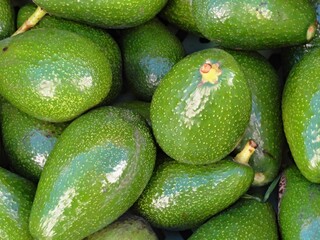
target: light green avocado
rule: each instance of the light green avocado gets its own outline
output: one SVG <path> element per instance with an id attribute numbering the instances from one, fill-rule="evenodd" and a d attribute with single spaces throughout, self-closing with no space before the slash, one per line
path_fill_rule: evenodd
<path id="1" fill-rule="evenodd" d="M 84 112 L 100 103 L 107 95 L 110 89 L 112 79 L 112 75 L 109 61 L 105 55 L 97 45 L 87 38 L 71 32 L 57 29 L 35 29 L 0 41 L 0 66 L 1 70 L 0 81 L 0 94 L 21 111 L 41 120 L 53 122 L 62 122 L 72 120 Z"/>
<path id="2" fill-rule="evenodd" d="M 42 240 L 53 240 L 82 239 L 100 230 L 113 222 L 128 210 L 138 198 L 147 184 L 152 174 L 155 162 L 156 151 L 150 130 L 142 117 L 138 114 L 126 109 L 111 107 L 102 107 L 90 111 L 76 119 L 64 130 L 50 154 L 40 178 L 30 217 L 30 232 L 35 239 Z"/>
<path id="3" fill-rule="evenodd" d="M 0 0 L 0 40 L 10 36 L 10 35 L 14 33 L 15 29 L 15 23 L 14 10 L 12 6 L 11 0 Z"/>
<path id="4" fill-rule="evenodd" d="M 176 161 L 194 164 L 206 164 L 216 162 L 229 154 L 239 143 L 249 122 L 251 109 L 251 93 L 246 79 L 239 65 L 233 57 L 224 50 L 211 48 L 196 52 L 186 57 L 177 63 L 164 77 L 156 90 L 151 103 L 151 120 L 153 132 L 157 142 L 165 153 Z"/>

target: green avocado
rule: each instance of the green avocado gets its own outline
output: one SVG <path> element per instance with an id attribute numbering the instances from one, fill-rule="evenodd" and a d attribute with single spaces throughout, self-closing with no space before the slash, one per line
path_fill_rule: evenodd
<path id="1" fill-rule="evenodd" d="M 15 32 L 15 21 L 14 10 L 11 3 L 11 0 L 0 0 L 0 40 L 8 37 Z"/>
<path id="2" fill-rule="evenodd" d="M 252 106 L 250 122 L 246 130 L 245 134 L 237 148 L 237 152 L 240 151 L 249 139 L 253 139 L 258 145 L 257 149 L 250 159 L 249 163 L 255 171 L 255 178 L 253 185 L 258 186 L 262 186 L 271 182 L 278 174 L 281 163 L 284 136 L 283 131 L 281 113 L 281 93 L 279 78 L 275 70 L 269 62 L 261 55 L 255 52 L 233 51 L 229 50 L 228 52 L 235 58 L 240 65 L 248 81 L 252 96 Z"/>
<path id="3" fill-rule="evenodd" d="M 167 74 L 163 79 L 156 90 L 151 103 L 151 120 L 153 132 L 158 143 L 164 152 L 176 161 L 194 164 L 206 164 L 216 162 L 229 154 L 239 143 L 249 122 L 251 109 L 251 93 L 246 79 L 239 65 L 233 57 L 225 51 L 220 49 L 211 48 L 200 51 L 187 56 L 176 64 Z"/>
<path id="4" fill-rule="evenodd" d="M 42 121 L 32 117 L 20 111 L 9 103 L 3 103 L 1 111 L 1 122 L 2 138 L 5 151 L 9 158 L 11 167 L 19 174 L 31 180 L 36 181 L 39 179 L 46 161 L 58 138 L 68 123 L 51 123 Z"/>
<path id="5" fill-rule="evenodd" d="M 320 208 L 319 204 L 320 200 L 320 185 L 318 184 L 312 183 L 303 177 L 295 165 L 293 165 L 285 170 L 280 181 L 279 192 L 279 207 L 278 216 L 281 235 L 283 240 L 301 240 L 318 239 L 320 232 Z"/>
<path id="6" fill-rule="evenodd" d="M 112 75 L 108 59 L 98 46 L 89 39 L 68 31 L 55 29 L 34 29 L 7 39 L 0 41 L 0 66 L 1 70 L 0 81 L 0 94 L 21 111 L 41 120 L 53 122 L 63 122 L 71 120 L 75 118 L 84 112 L 100 103 L 107 95 L 111 85 Z"/>
<path id="7" fill-rule="evenodd" d="M 184 57 L 185 53 L 182 44 L 176 36 L 164 25 L 157 19 L 152 19 L 146 23 L 137 27 L 121 31 L 120 34 L 121 44 L 121 48 L 123 56 L 124 69 L 124 73 L 130 89 L 136 97 L 145 101 L 150 101 L 157 87 L 162 79 L 172 67 L 175 64 Z"/>
<path id="8" fill-rule="evenodd" d="M 109 102 L 116 98 L 120 92 L 122 87 L 122 59 L 120 50 L 118 45 L 114 39 L 104 30 L 92 27 L 87 25 L 64 19 L 48 15 L 47 15 L 41 19 L 41 21 L 32 29 L 41 28 L 54 28 L 74 32 L 80 35 L 88 38 L 98 45 L 105 54 L 109 60 L 112 72 L 112 82 L 110 90 L 104 102 Z M 36 9 L 36 6 L 33 4 L 27 4 L 20 8 L 18 13 L 17 20 L 17 26 L 20 27 Z"/>
<path id="9" fill-rule="evenodd" d="M 304 55 L 300 62 L 296 64 L 288 76 L 284 89 L 282 99 L 282 115 L 285 135 L 294 160 L 302 174 L 311 182 L 320 183 L 320 131 L 319 133 L 320 115 L 319 109 L 320 103 L 320 87 L 319 83 L 320 71 L 316 66 L 320 65 L 320 49 L 318 48 Z"/>
<path id="10" fill-rule="evenodd" d="M 0 240 L 32 240 L 33 238 L 30 234 L 28 224 L 29 216 L 33 201 L 34 196 L 36 189 L 35 185 L 31 182 L 15 174 L 10 172 L 6 169 L 0 168 L 0 236 Z"/>
<path id="11" fill-rule="evenodd" d="M 137 26 L 151 19 L 157 15 L 167 2 L 167 0 L 135 0 L 123 1 L 105 0 L 101 1 L 85 0 L 73 0 L 69 1 L 61 0 L 33 0 L 36 4 L 52 15 L 68 19 L 87 23 L 93 25 L 105 28 L 118 28 L 116 29 L 127 28 Z"/>
<path id="12" fill-rule="evenodd" d="M 40 178 L 30 217 L 30 232 L 35 239 L 42 240 L 53 240 L 82 239 L 109 225 L 128 210 L 138 198 L 147 184 L 152 174 L 155 162 L 156 151 L 150 130 L 141 116 L 130 110 L 112 107 L 100 107 L 85 114 L 76 119 L 64 130 L 50 154 Z"/>
<path id="13" fill-rule="evenodd" d="M 282 0 L 271 0 L 267 1 L 255 0 L 245 0 L 241 1 L 227 0 L 192 0 L 192 10 L 196 24 L 201 33 L 208 39 L 217 43 L 222 47 L 237 49 L 254 50 L 276 48 L 306 43 L 312 39 L 316 30 L 316 13 L 313 6 L 309 0 L 296 0 L 292 1 Z"/>

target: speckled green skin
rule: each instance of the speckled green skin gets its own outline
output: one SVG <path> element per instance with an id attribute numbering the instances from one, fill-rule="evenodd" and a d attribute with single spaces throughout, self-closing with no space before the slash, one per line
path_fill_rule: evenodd
<path id="1" fill-rule="evenodd" d="M 178 161 L 194 164 L 203 164 L 212 163 L 220 160 L 231 152 L 237 145 L 241 139 L 249 122 L 251 109 L 251 93 L 245 77 L 238 64 L 231 55 L 220 49 L 207 49 L 191 54 L 176 64 L 163 79 L 156 91 L 151 102 L 151 119 L 153 132 L 158 143 L 164 152 L 172 158 Z M 215 64 L 219 62 L 222 73 L 219 77 L 217 84 L 212 84 L 208 82 L 201 85 L 202 77 L 199 71 L 201 67 L 208 60 Z"/>
<path id="2" fill-rule="evenodd" d="M 302 176 L 298 169 L 294 165 L 285 170 L 282 177 L 282 182 L 286 184 L 281 189 L 282 198 L 279 201 L 279 211 L 278 216 L 281 235 L 283 240 L 301 240 L 318 239 L 320 231 L 320 208 L 319 204 L 320 200 L 320 185 L 310 182 Z"/>
<path id="3" fill-rule="evenodd" d="M 112 76 L 109 61 L 97 45 L 87 38 L 71 32 L 55 29 L 35 29 L 5 40 L 0 41 L 0 66 L 1 70 L 0 81 L 0 94 L 20 110 L 38 119 L 53 122 L 62 122 L 71 120 L 101 102 L 107 95 L 111 86 Z"/>
<path id="4" fill-rule="evenodd" d="M 247 191 L 253 180 L 254 173 L 251 167 L 234 162 L 230 159 L 226 159 L 217 163 L 204 166 L 196 166 L 188 164 L 179 163 L 175 161 L 164 162 L 155 172 L 143 193 L 137 201 L 136 206 L 139 213 L 149 222 L 155 227 L 176 230 L 183 230 L 199 226 L 201 224 L 210 217 L 228 207 Z"/>
<path id="5" fill-rule="evenodd" d="M 192 0 L 168 0 L 168 2 L 164 9 L 160 12 L 160 16 L 164 19 L 171 23 L 188 32 L 189 32 L 193 33 L 197 35 L 201 35 L 197 27 L 192 14 Z"/>
<path id="6" fill-rule="evenodd" d="M 1 110 L 2 124 L 1 123 L 2 137 L 5 151 L 9 158 L 11 165 L 16 172 L 25 177 L 36 182 L 39 179 L 45 163 L 59 136 L 67 125 L 67 123 L 51 123 L 42 121 L 32 117 L 20 111 L 8 103 L 4 103 Z"/>
<path id="7" fill-rule="evenodd" d="M 317 48 L 303 57 L 300 62 L 295 65 L 286 82 L 284 89 L 282 103 L 282 112 L 285 135 L 294 160 L 302 174 L 311 182 L 320 183 L 320 151 L 319 132 L 320 116 L 319 112 L 320 100 L 320 90 L 319 81 L 320 73 L 319 68 L 314 67 L 320 65 L 320 49 Z"/>
<path id="8" fill-rule="evenodd" d="M 226 0 L 193 0 L 192 9 L 196 24 L 202 34 L 208 39 L 218 43 L 222 47 L 241 49 L 249 49 L 253 50 L 275 48 L 299 44 L 303 44 L 307 42 L 307 31 L 310 26 L 315 24 L 316 20 L 316 14 L 312 5 L 308 0 L 297 0 L 293 1 L 279 0 L 270 0 L 266 1 L 256 0 L 246 0 L 242 1 Z"/>
<path id="9" fill-rule="evenodd" d="M 98 1 L 86 0 L 71 0 L 67 1 L 63 0 L 33 0 L 37 5 L 43 8 L 48 12 L 53 15 L 98 26 L 105 28 L 125 28 L 137 26 L 153 18 L 164 7 L 168 0 L 133 0 L 125 1 L 103 0 Z"/>
<path id="10" fill-rule="evenodd" d="M 142 25 L 120 32 L 121 38 L 121 48 L 123 56 L 124 69 L 124 73 L 130 87 L 130 89 L 138 98 L 150 102 L 155 90 L 164 76 L 168 73 L 174 64 L 175 64 L 184 57 L 185 53 L 182 44 L 176 36 L 171 32 L 157 19 L 154 19 Z"/>
<path id="11" fill-rule="evenodd" d="M 43 239 L 62 240 L 70 239 L 79 240 L 103 228 L 114 221 L 131 207 L 142 192 L 150 178 L 155 164 L 155 146 L 149 129 L 141 116 L 129 110 L 112 107 L 102 107 L 85 114 L 75 120 L 64 130 L 52 151 L 43 170 L 38 186 L 30 218 L 30 230 L 33 237 L 39 240 Z"/>
<path id="12" fill-rule="evenodd" d="M 103 101 L 107 104 L 117 97 L 121 90 L 123 81 L 122 78 L 122 62 L 121 53 L 118 45 L 114 39 L 104 30 L 88 26 L 83 24 L 68 20 L 48 15 L 46 15 L 37 25 L 32 28 L 55 28 L 74 32 L 80 35 L 91 39 L 95 43 L 100 46 L 101 49 L 105 54 L 109 60 L 112 72 L 112 83 L 107 98 Z M 36 6 L 32 4 L 28 4 L 19 9 L 17 20 L 17 27 L 21 26 L 26 19 L 36 10 Z"/>
<path id="13" fill-rule="evenodd" d="M 3 39 L 10 36 L 15 30 L 15 24 L 14 13 L 13 8 L 11 4 L 11 0 L 0 0 L 0 39 Z"/>
<path id="14" fill-rule="evenodd" d="M 0 235 L 0 240 L 31 240 L 33 239 L 29 233 L 28 222 L 30 212 L 36 188 L 32 183 L 25 179 L 17 175 L 6 170 L 7 169 L 0 168 Z"/>
<path id="15" fill-rule="evenodd" d="M 255 200 L 241 199 L 231 207 L 219 214 L 215 216 L 196 230 L 196 232 L 187 240 L 233 240 L 237 239 L 274 240 L 278 240 L 277 226 L 275 213 L 270 203 L 261 203 Z"/>
<path id="16" fill-rule="evenodd" d="M 118 103 L 113 106 L 129 109 L 140 114 L 147 122 L 149 126 L 151 126 L 150 113 L 150 103 L 136 100 L 132 100 L 134 101 L 122 102 Z"/>
<path id="17" fill-rule="evenodd" d="M 142 218 L 138 216 L 132 215 L 126 215 L 119 218 L 119 219 L 100 231 L 89 236 L 84 240 L 156 240 L 158 239 L 155 233 L 152 229 L 148 222 L 147 222 Z"/>
<path id="18" fill-rule="evenodd" d="M 248 81 L 252 95 L 252 106 L 250 122 L 246 130 L 245 134 L 237 148 L 237 152 L 240 152 L 248 141 L 248 140 L 253 139 L 258 145 L 250 160 L 249 164 L 253 167 L 254 171 L 261 173 L 266 177 L 262 182 L 253 181 L 253 185 L 258 186 L 262 186 L 271 182 L 277 175 L 281 164 L 284 135 L 282 126 L 281 109 L 281 91 L 279 82 L 279 78 L 276 72 L 269 62 L 264 57 L 259 54 L 254 52 L 232 51 L 228 51 L 237 61 L 240 65 Z"/>

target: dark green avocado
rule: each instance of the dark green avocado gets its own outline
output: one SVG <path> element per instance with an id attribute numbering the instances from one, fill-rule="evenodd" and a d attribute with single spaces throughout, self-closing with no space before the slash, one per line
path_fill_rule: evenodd
<path id="1" fill-rule="evenodd" d="M 14 10 L 12 6 L 11 0 L 0 0 L 0 40 L 8 37 L 15 32 L 15 21 Z"/>

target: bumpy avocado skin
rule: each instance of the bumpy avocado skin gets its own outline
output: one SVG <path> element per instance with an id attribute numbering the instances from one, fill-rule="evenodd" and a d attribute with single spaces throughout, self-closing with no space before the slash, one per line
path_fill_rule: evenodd
<path id="1" fill-rule="evenodd" d="M 296 166 L 293 165 L 285 170 L 280 181 L 279 192 L 279 211 L 278 216 L 281 235 L 283 240 L 292 240 L 301 239 L 305 240 L 310 239 L 316 239 L 319 237 L 320 229 L 320 209 L 319 205 L 320 199 L 320 185 L 318 184 L 312 183 L 303 177 Z"/>
<path id="2" fill-rule="evenodd" d="M 112 78 L 111 68 L 108 60 L 99 47 L 89 39 L 68 31 L 53 29 L 34 29 L 10 38 L 0 41 L 0 68 L 2 69 L 0 77 L 0 92 L 3 97 L 20 110 L 32 116 L 41 120 L 53 122 L 63 122 L 71 120 L 100 103 L 107 95 L 110 89 Z"/>
<path id="3" fill-rule="evenodd" d="M 0 40 L 8 37 L 15 32 L 15 19 L 14 10 L 11 3 L 11 0 L 0 0 Z"/>
<path id="4" fill-rule="evenodd" d="M 141 116 L 129 110 L 112 107 L 101 107 L 85 114 L 75 120 L 64 130 L 52 151 L 41 175 L 30 217 L 30 230 L 33 237 L 37 239 L 51 239 L 55 240 L 76 239 L 82 239 L 105 227 L 113 222 L 131 207 L 142 192 L 150 178 L 154 167 L 156 151 L 152 136 L 149 129 Z"/>
<path id="5" fill-rule="evenodd" d="M 233 57 L 223 50 L 211 48 L 203 50 L 192 54 L 179 61 L 168 73 L 162 80 L 155 92 L 151 104 L 151 121 L 153 130 L 156 140 L 164 152 L 169 156 L 178 161 L 193 164 L 204 164 L 216 162 L 229 154 L 237 145 L 241 139 L 249 122 L 251 109 L 251 93 L 248 84 L 240 67 Z M 209 65 L 213 66 L 208 73 L 202 72 L 202 68 L 210 66 Z"/>
<path id="6" fill-rule="evenodd" d="M 282 115 L 285 135 L 294 160 L 302 174 L 311 182 L 320 183 L 320 154 L 319 130 L 320 116 L 319 112 L 320 100 L 320 87 L 318 83 L 320 72 L 317 67 L 320 63 L 320 49 L 318 48 L 303 56 L 299 63 L 295 65 L 287 79 L 284 89 L 282 99 Z"/>
<path id="7" fill-rule="evenodd" d="M 278 0 L 271 0 L 267 1 L 253 0 L 236 1 L 232 0 L 192 0 L 192 9 L 196 24 L 202 34 L 208 39 L 217 43 L 223 47 L 237 49 L 251 50 L 266 49 L 303 44 L 307 42 L 312 38 L 316 25 L 316 13 L 312 5 L 309 0 L 298 0 L 294 1 Z"/>

